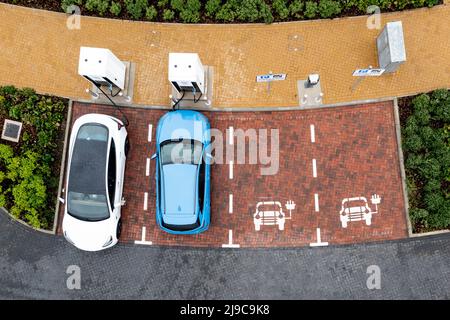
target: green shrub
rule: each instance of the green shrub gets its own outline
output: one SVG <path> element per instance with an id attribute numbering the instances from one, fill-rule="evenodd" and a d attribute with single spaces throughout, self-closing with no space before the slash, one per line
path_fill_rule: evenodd
<path id="1" fill-rule="evenodd" d="M 169 4 L 169 0 L 160 0 L 157 2 L 157 6 L 160 8 L 164 8 Z"/>
<path id="2" fill-rule="evenodd" d="M 308 1 L 307 0 L 305 9 L 304 14 L 306 17 L 311 19 L 316 17 L 318 11 L 318 7 L 317 3 L 310 1 Z"/>
<path id="3" fill-rule="evenodd" d="M 171 7 L 172 9 L 176 11 L 180 12 L 184 9 L 186 4 L 185 5 L 185 0 L 172 0 L 170 1 Z"/>
<path id="4" fill-rule="evenodd" d="M 146 8 L 146 13 L 145 15 L 147 20 L 152 21 L 156 18 L 158 13 L 156 9 L 153 5 L 150 6 Z"/>
<path id="5" fill-rule="evenodd" d="M 21 139 L 14 149 L 6 144 L 0 144 L 0 206 L 5 206 L 15 216 L 37 228 L 49 228 L 53 220 L 56 189 L 59 177 L 55 169 L 55 155 L 58 151 L 57 149 L 61 123 L 64 119 L 64 112 L 67 106 L 63 100 L 44 96 L 39 96 L 31 89 L 17 89 L 11 86 L 0 87 L 1 104 L 0 109 L 2 113 L 24 123 Z"/>
<path id="6" fill-rule="evenodd" d="M 168 21 L 169 21 L 173 20 L 175 15 L 174 11 L 173 11 L 169 9 L 165 9 L 163 12 L 163 20 Z"/>
<path id="7" fill-rule="evenodd" d="M 110 0 L 86 0 L 85 6 L 89 11 L 98 12 L 100 16 L 103 16 L 106 12 L 110 5 Z"/>
<path id="8" fill-rule="evenodd" d="M 110 12 L 115 16 L 117 16 L 121 13 L 122 9 L 121 4 L 118 2 L 113 1 L 111 4 L 110 8 Z"/>
<path id="9" fill-rule="evenodd" d="M 338 1 L 330 0 L 320 0 L 318 7 L 318 11 L 321 17 L 324 18 L 328 18 L 336 16 L 341 12 L 341 7 Z"/>
<path id="10" fill-rule="evenodd" d="M 273 16 L 270 7 L 262 0 L 242 0 L 239 5 L 235 5 L 235 10 L 237 19 L 243 22 L 253 22 L 262 20 L 267 23 L 271 23 L 273 20 Z"/>
<path id="11" fill-rule="evenodd" d="M 252 22 L 256 21 L 260 18 L 260 14 L 259 7 L 261 0 L 242 0 L 241 4 L 237 7 L 236 11 L 237 17 L 240 21 L 247 22 Z"/>
<path id="12" fill-rule="evenodd" d="M 200 0 L 187 0 L 184 7 L 181 11 L 180 13 L 180 17 L 184 23 L 196 23 L 200 21 L 200 14 L 201 4 Z"/>
<path id="13" fill-rule="evenodd" d="M 128 13 L 133 19 L 137 20 L 141 19 L 148 5 L 148 1 L 146 0 L 125 0 L 124 2 Z"/>
<path id="14" fill-rule="evenodd" d="M 283 20 L 285 19 L 289 16 L 290 12 L 288 6 L 288 0 L 274 0 L 272 6 L 274 10 L 280 19 Z"/>
<path id="15" fill-rule="evenodd" d="M 260 16 L 265 23 L 268 24 L 272 23 L 274 19 L 270 6 L 268 5 L 263 1 L 262 1 L 260 9 Z"/>
<path id="16" fill-rule="evenodd" d="M 405 154 L 405 166 L 407 177 L 411 221 L 413 222 L 415 231 L 432 230 L 450 227 L 450 123 L 448 116 L 450 101 L 450 95 L 448 90 L 438 90 L 430 94 L 424 94 L 414 97 L 409 108 L 413 111 L 402 125 L 403 150 Z"/>
<path id="17" fill-rule="evenodd" d="M 304 7 L 304 2 L 301 0 L 294 0 L 290 3 L 289 7 L 289 11 L 290 15 L 291 16 L 295 18 L 301 18 L 302 16 L 302 14 L 301 14 Z"/>
<path id="18" fill-rule="evenodd" d="M 208 0 L 205 6 L 205 12 L 206 16 L 210 17 L 214 17 L 215 15 L 219 10 L 221 6 L 221 0 Z"/>
<path id="19" fill-rule="evenodd" d="M 216 14 L 215 18 L 220 21 L 227 22 L 233 22 L 235 19 L 236 15 L 231 1 L 227 1 L 220 9 Z"/>

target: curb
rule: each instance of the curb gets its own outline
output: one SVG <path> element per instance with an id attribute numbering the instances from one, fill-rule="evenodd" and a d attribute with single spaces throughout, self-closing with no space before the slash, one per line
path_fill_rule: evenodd
<path id="1" fill-rule="evenodd" d="M 402 148 L 401 135 L 401 130 L 399 114 L 398 105 L 398 98 L 393 98 L 394 110 L 394 119 L 395 125 L 398 155 L 402 187 L 404 201 L 406 218 L 408 231 L 408 237 L 413 237 L 412 226 L 409 215 L 409 204 L 407 188 L 406 183 L 406 176 L 404 166 L 404 160 Z"/>
<path id="2" fill-rule="evenodd" d="M 67 140 L 68 140 L 70 124 L 71 123 L 72 111 L 73 101 L 69 100 L 67 115 L 65 132 L 64 136 L 63 151 L 61 160 L 60 171 L 59 183 L 56 200 L 55 210 L 55 214 L 53 224 L 52 233 L 55 234 L 58 226 L 60 203 L 59 198 L 61 194 L 64 176 L 65 170 Z"/>
<path id="3" fill-rule="evenodd" d="M 187 108 L 184 110 L 193 110 L 209 112 L 233 112 L 237 113 L 242 112 L 262 112 L 285 111 L 301 111 L 314 110 L 328 108 L 340 107 L 383 102 L 395 100 L 397 97 L 382 97 L 384 98 L 379 98 L 363 100 L 357 100 L 349 102 L 343 102 L 331 104 L 325 104 L 318 106 L 310 107 L 306 108 L 298 106 L 272 107 L 230 107 L 222 108 L 218 107 L 202 108 Z M 171 110 L 172 108 L 168 106 L 154 105 L 126 104 L 116 103 L 117 106 L 127 108 L 132 108 L 150 110 Z M 78 99 L 70 99 L 70 101 L 87 104 L 99 104 L 109 106 L 114 106 L 108 102 L 99 102 L 94 100 Z"/>
<path id="4" fill-rule="evenodd" d="M 56 234 L 52 231 L 54 230 L 47 230 L 38 228 L 34 228 L 30 225 L 28 224 L 24 221 L 17 218 L 10 213 L 6 208 L 2 207 L 0 207 L 10 218 L 16 222 L 17 222 L 29 229 L 33 231 L 37 231 L 43 233 L 51 235 L 55 235 Z"/>

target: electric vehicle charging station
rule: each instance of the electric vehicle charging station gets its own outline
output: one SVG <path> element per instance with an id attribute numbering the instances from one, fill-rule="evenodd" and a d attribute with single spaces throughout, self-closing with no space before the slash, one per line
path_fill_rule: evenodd
<path id="1" fill-rule="evenodd" d="M 115 98 L 115 102 L 123 104 L 128 104 L 132 103 L 134 81 L 135 69 L 135 64 L 131 62 L 122 61 L 113 54 L 109 49 L 89 47 L 80 47 L 80 52 L 78 68 L 78 73 L 92 84 L 92 87 L 85 91 L 91 95 L 91 100 L 98 101 L 99 103 L 108 102 L 109 98 Z"/>
<path id="2" fill-rule="evenodd" d="M 197 53 L 169 53 L 168 76 L 172 89 L 169 97 L 173 108 L 177 107 L 201 109 L 207 109 L 211 107 L 212 100 L 213 78 L 213 67 L 209 66 L 203 65 Z"/>

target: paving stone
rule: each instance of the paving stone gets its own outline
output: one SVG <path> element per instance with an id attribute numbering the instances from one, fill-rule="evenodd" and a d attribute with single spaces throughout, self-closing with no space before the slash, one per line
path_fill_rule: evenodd
<path id="1" fill-rule="evenodd" d="M 297 80 L 306 79 L 308 74 L 315 72 L 320 74 L 323 93 L 323 102 L 327 104 L 396 96 L 403 96 L 450 86 L 450 6 L 446 5 L 409 11 L 384 14 L 380 17 L 382 26 L 387 22 L 401 20 L 403 24 L 407 60 L 396 73 L 362 80 L 357 86 L 352 74 L 355 69 L 377 66 L 376 39 L 381 30 L 366 29 L 367 16 L 327 20 L 307 21 L 267 25 L 261 24 L 214 25 L 164 24 L 102 19 L 82 16 L 80 30 L 69 30 L 66 25 L 68 15 L 7 5 L 2 3 L 0 7 L 0 26 L 2 33 L 0 68 L 0 84 L 35 88 L 38 92 L 79 99 L 89 99 L 85 92 L 90 84 L 76 73 L 80 46 L 106 47 L 110 49 L 122 60 L 135 62 L 137 67 L 133 101 L 138 104 L 169 106 L 170 85 L 167 79 L 168 52 L 197 52 L 205 65 L 214 66 L 214 95 L 212 103 L 214 107 L 263 107 L 298 106 Z M 270 72 L 287 74 L 287 80 L 272 83 L 270 94 L 265 83 L 256 83 L 256 76 Z"/>
<path id="2" fill-rule="evenodd" d="M 317 228 L 320 228 L 321 241 L 336 244 L 407 238 L 407 230 L 397 150 L 392 101 L 372 104 L 312 110 L 275 112 L 206 112 L 212 128 L 219 129 L 226 138 L 226 129 L 233 125 L 235 136 L 239 131 L 256 130 L 257 138 L 264 137 L 259 130 L 279 129 L 279 171 L 274 175 L 261 175 L 262 164 L 249 164 L 249 138 L 242 146 L 235 137 L 235 149 L 233 179 L 229 180 L 229 163 L 213 164 L 211 171 L 211 225 L 208 231 L 196 236 L 170 235 L 160 230 L 155 221 L 155 202 L 154 161 L 151 161 L 150 177 L 146 177 L 146 161 L 155 151 L 155 132 L 158 120 L 167 111 L 123 108 L 130 122 L 128 129 L 131 147 L 125 175 L 124 196 L 128 203 L 122 208 L 123 230 L 121 241 L 131 243 L 142 238 L 142 228 L 146 227 L 146 239 L 156 245 L 219 247 L 228 242 L 229 229 L 233 231 L 233 242 L 243 247 L 280 247 L 304 246 L 317 241 Z M 373 215 L 372 225 L 368 226 L 362 221 L 348 223 L 348 228 L 342 229 L 339 214 L 343 198 L 366 197 L 371 210 L 376 211 L 369 198 L 374 194 L 381 195 L 379 212 Z M 288 213 L 286 203 L 290 200 L 296 202 L 296 209 L 292 211 L 292 220 L 286 221 L 285 230 L 281 231 L 275 226 L 262 226 L 261 230 L 256 233 L 253 218 L 258 201 L 281 201 L 284 212 Z M 118 116 L 117 111 L 112 106 L 73 103 L 73 121 L 85 113 L 104 113 Z M 246 157 L 245 165 L 237 162 L 238 150 L 244 150 Z M 151 123 L 153 127 L 153 139 L 148 143 L 148 127 Z M 317 178 L 313 178 L 312 159 L 317 162 Z M 233 194 L 233 213 L 229 214 L 229 194 Z M 314 196 L 317 192 L 319 199 L 319 212 L 315 211 Z M 144 192 L 148 192 L 148 211 L 144 210 Z M 315 129 L 315 142 L 311 143 L 311 124 Z M 268 153 L 272 152 L 268 137 Z M 63 206 L 61 206 L 60 225 L 62 221 Z"/>

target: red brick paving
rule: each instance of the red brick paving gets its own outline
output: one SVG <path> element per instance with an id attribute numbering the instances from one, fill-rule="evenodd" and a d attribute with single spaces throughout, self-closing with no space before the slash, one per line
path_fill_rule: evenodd
<path id="1" fill-rule="evenodd" d="M 233 230 L 233 242 L 243 247 L 304 246 L 316 241 L 316 228 L 320 228 L 322 240 L 334 244 L 393 239 L 408 237 L 398 159 L 394 122 L 393 106 L 391 102 L 317 110 L 272 112 L 205 112 L 211 123 L 211 127 L 220 129 L 226 137 L 225 131 L 230 125 L 236 129 L 279 129 L 280 144 L 279 173 L 272 176 L 260 176 L 261 165 L 234 165 L 234 179 L 229 179 L 229 168 L 227 164 L 216 164 L 212 166 L 211 183 L 211 226 L 205 233 L 195 236 L 177 236 L 166 234 L 157 227 L 155 221 L 155 202 L 154 161 L 151 162 L 150 178 L 145 176 L 146 159 L 154 153 L 154 140 L 157 121 L 166 111 L 123 108 L 131 124 L 128 128 L 131 144 L 131 150 L 127 162 L 124 193 L 127 204 L 122 208 L 123 232 L 121 242 L 132 242 L 142 239 L 142 226 L 147 228 L 146 240 L 156 245 L 175 245 L 215 247 L 228 243 L 228 230 Z M 364 222 L 350 222 L 346 229 L 341 228 L 339 214 L 342 198 L 364 196 L 369 200 L 373 193 L 379 194 L 382 198 L 378 214 L 374 215 L 371 226 L 366 226 Z M 253 216 L 257 201 L 278 200 L 284 205 L 290 199 L 296 203 L 296 208 L 292 212 L 292 220 L 286 222 L 285 230 L 280 232 L 276 226 L 262 226 L 261 231 L 254 231 Z M 114 114 L 113 107 L 74 103 L 73 119 L 90 112 Z M 233 194 L 234 209 L 232 214 L 228 213 L 229 193 Z M 143 211 L 144 191 L 149 193 L 148 211 Z M 317 179 L 312 176 L 312 158 L 317 159 Z M 151 144 L 147 140 L 149 123 L 153 125 L 153 138 Z M 310 141 L 310 124 L 315 126 L 315 144 Z M 319 195 L 319 213 L 314 210 L 314 193 Z"/>

